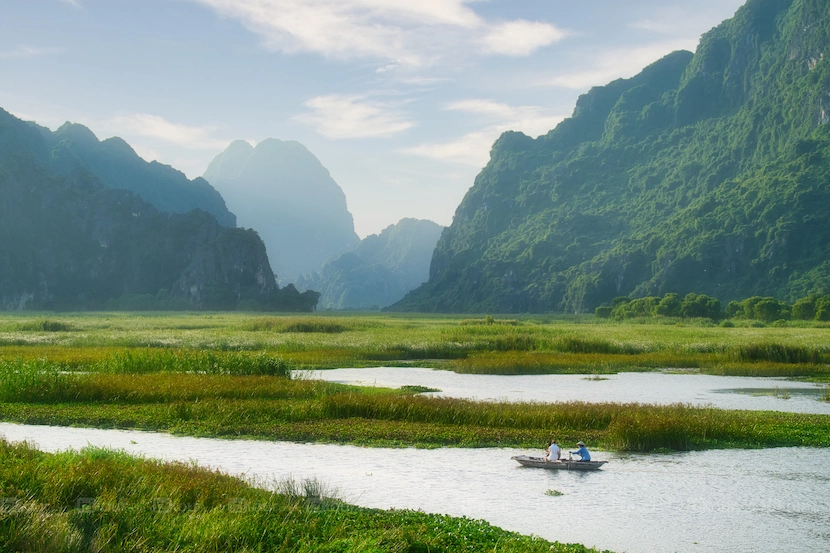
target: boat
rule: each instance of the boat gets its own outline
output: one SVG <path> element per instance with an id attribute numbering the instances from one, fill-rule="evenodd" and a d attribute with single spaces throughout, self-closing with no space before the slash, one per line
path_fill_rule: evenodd
<path id="1" fill-rule="evenodd" d="M 555 461 L 548 461 L 541 457 L 535 457 L 523 455 L 519 455 L 511 457 L 524 467 L 537 468 L 542 468 L 550 470 L 575 470 L 584 471 L 597 470 L 608 461 L 582 461 L 566 459 Z"/>

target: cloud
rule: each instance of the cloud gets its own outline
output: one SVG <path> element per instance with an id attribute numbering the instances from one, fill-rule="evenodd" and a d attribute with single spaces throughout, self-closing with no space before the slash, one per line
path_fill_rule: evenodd
<path id="1" fill-rule="evenodd" d="M 550 24 L 523 20 L 517 20 L 493 26 L 483 40 L 486 52 L 515 56 L 526 56 L 543 47 L 548 46 L 565 38 L 568 33 Z"/>
<path id="2" fill-rule="evenodd" d="M 311 52 L 330 58 L 347 60 L 358 59 L 382 60 L 385 70 L 395 67 L 428 67 L 450 52 L 478 52 L 517 56 L 529 54 L 562 38 L 565 34 L 551 24 L 521 20 L 491 24 L 467 6 L 477 0 L 421 0 L 417 1 L 385 0 L 189 0 L 209 7 L 221 16 L 236 20 L 261 37 L 266 48 L 286 53 Z"/>
<path id="3" fill-rule="evenodd" d="M 546 114 L 544 109 L 537 106 L 513 106 L 484 99 L 468 99 L 449 104 L 445 109 L 449 111 L 457 111 L 486 116 L 499 121 L 480 130 L 468 133 L 455 140 L 440 143 L 424 144 L 399 150 L 403 153 L 444 161 L 468 165 L 480 168 L 488 163 L 491 146 L 502 133 L 509 130 L 518 131 L 534 137 L 546 133 L 563 120 L 564 116 Z"/>
<path id="4" fill-rule="evenodd" d="M 396 135 L 409 129 L 415 125 L 394 106 L 381 102 L 370 101 L 364 96 L 352 96 L 333 94 L 311 98 L 303 104 L 312 111 L 294 117 L 295 120 L 313 127 L 321 134 L 329 138 L 336 139 L 378 137 Z"/>
<path id="5" fill-rule="evenodd" d="M 189 126 L 170 122 L 159 116 L 142 113 L 134 113 L 114 117 L 106 122 L 106 127 L 113 130 L 117 134 L 132 134 L 155 139 L 174 144 L 190 149 L 207 150 L 220 150 L 226 148 L 230 141 L 214 139 L 211 135 L 216 129 L 208 126 Z"/>
<path id="6" fill-rule="evenodd" d="M 62 53 L 64 50 L 60 48 L 41 48 L 21 45 L 12 50 L 4 52 L 0 52 L 0 59 L 15 59 L 28 58 Z"/>
<path id="7" fill-rule="evenodd" d="M 58 0 L 62 3 L 67 4 L 79 10 L 84 9 L 78 0 Z"/>
<path id="8" fill-rule="evenodd" d="M 595 57 L 586 70 L 572 72 L 554 76 L 541 82 L 542 85 L 580 90 L 584 90 L 592 87 L 604 85 L 618 78 L 629 78 L 639 73 L 647 66 L 674 51 L 683 49 L 694 51 L 696 47 L 696 40 L 680 40 L 656 43 L 640 47 L 624 49 L 618 49 L 606 51 Z"/>

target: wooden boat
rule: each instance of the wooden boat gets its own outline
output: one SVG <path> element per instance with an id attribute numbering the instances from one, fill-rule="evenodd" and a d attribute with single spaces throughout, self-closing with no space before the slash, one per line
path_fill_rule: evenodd
<path id="1" fill-rule="evenodd" d="M 597 470 L 608 461 L 580 461 L 567 459 L 556 461 L 547 461 L 542 457 L 535 457 L 523 455 L 511 457 L 524 467 L 537 468 L 542 468 L 550 470 L 577 470 L 584 471 Z"/>

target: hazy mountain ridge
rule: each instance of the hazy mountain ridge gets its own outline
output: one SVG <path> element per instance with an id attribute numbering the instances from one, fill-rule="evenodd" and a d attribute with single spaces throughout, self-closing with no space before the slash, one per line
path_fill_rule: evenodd
<path id="1" fill-rule="evenodd" d="M 148 296 L 161 306 L 174 304 L 193 308 L 232 309 L 240 307 L 267 309 L 314 309 L 318 295 L 312 291 L 302 295 L 293 289 L 278 289 L 262 243 L 254 231 L 223 227 L 212 215 L 196 209 L 186 214 L 164 214 L 131 192 L 105 186 L 93 173 L 77 163 L 69 174 L 52 169 L 49 147 L 35 128 L 0 110 L 0 309 L 93 309 L 105 307 L 107 301 L 126 296 Z"/>
<path id="2" fill-rule="evenodd" d="M 429 275 L 429 266 L 435 246 L 444 228 L 431 221 L 406 218 L 396 224 L 388 226 L 380 233 L 367 236 L 350 252 L 345 253 L 326 264 L 321 271 L 298 279 L 297 286 L 300 290 L 309 288 L 321 292 L 319 308 L 324 309 L 374 309 L 387 306 L 403 298 L 405 294 L 426 281 Z"/>
<path id="3" fill-rule="evenodd" d="M 698 292 L 726 301 L 760 294 L 789 299 L 830 290 L 830 187 L 830 64 L 830 4 L 817 0 L 751 0 L 732 18 L 703 36 L 696 54 L 677 52 L 645 69 L 639 76 L 595 88 L 580 98 L 572 117 L 536 141 L 519 133 L 505 133 L 493 146 L 490 161 L 457 209 L 452 225 L 438 242 L 428 282 L 393 307 L 401 310 L 491 312 L 587 311 L 616 296 Z"/>
<path id="4" fill-rule="evenodd" d="M 211 185 L 201 178 L 190 180 L 181 172 L 169 166 L 154 161 L 146 163 L 123 139 L 116 137 L 99 141 L 92 131 L 82 125 L 67 122 L 55 131 L 37 126 L 49 149 L 49 162 L 53 169 L 61 174 L 70 174 L 75 167 L 81 166 L 92 173 L 106 186 L 131 191 L 161 211 L 172 213 L 186 213 L 196 208 L 211 214 L 224 226 L 236 227 L 236 217 L 228 210 L 222 197 Z"/>
<path id="5" fill-rule="evenodd" d="M 319 271 L 327 260 L 356 246 L 360 240 L 354 231 L 353 218 L 347 207 L 344 193 L 315 156 L 298 142 L 266 139 L 254 147 L 244 141 L 235 141 L 212 161 L 203 177 L 220 191 L 230 208 L 237 215 L 239 226 L 255 228 L 266 244 L 273 269 L 281 281 L 294 281 L 298 275 Z"/>

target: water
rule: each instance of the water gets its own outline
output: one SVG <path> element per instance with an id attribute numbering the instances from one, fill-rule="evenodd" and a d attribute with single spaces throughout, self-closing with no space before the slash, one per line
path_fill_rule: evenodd
<path id="1" fill-rule="evenodd" d="M 595 451 L 593 457 L 610 461 L 600 472 L 582 473 L 521 468 L 509 457 L 522 453 L 542 453 L 505 449 L 378 449 L 347 446 L 300 444 L 179 437 L 149 432 L 31 426 L 0 423 L 0 433 L 14 441 L 30 439 L 49 452 L 95 445 L 166 460 L 196 461 L 201 465 L 266 482 L 287 478 L 316 478 L 338 491 L 340 497 L 354 504 L 378 508 L 407 508 L 487 520 L 503 528 L 565 542 L 575 542 L 623 553 L 684 553 L 780 551 L 830 551 L 830 474 L 826 450 L 804 448 L 716 451 L 653 455 L 625 455 Z M 563 493 L 558 498 L 546 495 L 548 489 Z"/>
<path id="2" fill-rule="evenodd" d="M 709 405 L 725 409 L 782 411 L 801 413 L 830 414 L 830 403 L 820 400 L 824 391 L 824 385 L 770 378 L 730 377 L 695 374 L 676 374 L 656 372 L 601 375 L 604 380 L 593 380 L 587 375 L 488 375 L 460 374 L 448 371 L 409 367 L 390 368 L 340 369 L 308 372 L 307 377 L 349 384 L 396 388 L 406 385 L 418 385 L 441 389 L 437 396 L 474 399 L 484 401 L 490 400 L 551 402 L 566 401 L 640 403 Z"/>

